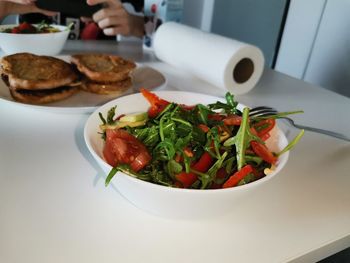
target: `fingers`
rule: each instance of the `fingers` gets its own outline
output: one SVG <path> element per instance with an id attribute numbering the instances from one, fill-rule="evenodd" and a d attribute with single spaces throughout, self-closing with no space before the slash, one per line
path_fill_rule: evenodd
<path id="1" fill-rule="evenodd" d="M 114 35 L 119 34 L 128 35 L 130 34 L 129 15 L 125 9 L 121 6 L 119 7 L 112 7 L 104 8 L 97 12 L 93 15 L 93 19 L 103 31 L 106 35 Z"/>
<path id="2" fill-rule="evenodd" d="M 93 21 L 92 18 L 88 17 L 80 17 L 80 20 L 85 23 L 92 22 Z"/>
<path id="3" fill-rule="evenodd" d="M 31 4 L 35 2 L 35 0 L 4 0 L 6 1 L 15 3 L 20 4 L 27 5 Z"/>
<path id="4" fill-rule="evenodd" d="M 119 0 L 88 0 L 86 1 L 88 5 L 104 4 L 105 6 L 112 7 L 121 7 L 122 5 L 121 1 Z"/>
<path id="5" fill-rule="evenodd" d="M 22 4 L 12 3 L 10 7 L 11 11 L 10 9 L 9 14 L 17 14 L 36 13 L 40 13 L 49 16 L 53 16 L 57 14 L 56 12 L 49 11 L 41 9 L 35 6 L 35 4 L 33 3 L 25 5 Z"/>
<path id="6" fill-rule="evenodd" d="M 123 6 L 119 0 L 87 0 L 87 3 L 91 5 L 99 4 L 103 4 L 104 8 L 95 13 L 92 17 L 93 19 L 103 31 L 105 35 L 109 35 L 111 36 L 119 34 L 126 36 L 135 35 L 139 37 L 143 37 L 143 18 L 135 17 L 129 14 Z"/>
<path id="7" fill-rule="evenodd" d="M 50 11 L 38 8 L 35 6 L 35 8 L 33 12 L 41 13 L 42 14 L 48 16 L 54 16 L 58 13 L 56 12 Z"/>
<path id="8" fill-rule="evenodd" d="M 103 29 L 103 33 L 108 36 L 115 36 L 119 34 L 121 35 L 128 36 L 130 34 L 128 30 L 126 30 L 126 28 L 122 26 L 114 26 L 116 27 L 111 27 Z"/>
<path id="9" fill-rule="evenodd" d="M 97 23 L 102 20 L 110 17 L 117 16 L 121 17 L 125 16 L 126 18 L 127 14 L 123 7 L 116 8 L 112 8 L 110 7 L 108 8 L 104 8 L 96 12 L 93 16 L 93 20 Z"/>

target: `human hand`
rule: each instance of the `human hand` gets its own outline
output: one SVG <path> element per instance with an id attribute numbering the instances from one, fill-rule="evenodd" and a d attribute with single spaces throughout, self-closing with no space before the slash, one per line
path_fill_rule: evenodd
<path id="1" fill-rule="evenodd" d="M 0 0 L 0 2 L 11 2 L 20 4 L 24 4 L 25 5 L 30 4 L 35 2 L 35 0 Z"/>
<path id="2" fill-rule="evenodd" d="M 129 14 L 125 9 L 122 4 L 119 0 L 87 0 L 87 4 L 92 5 L 103 4 L 103 8 L 95 13 L 92 18 L 98 25 L 103 31 L 105 35 L 109 35 L 111 36 L 119 34 L 126 36 L 133 36 L 142 37 L 144 33 L 144 20 L 142 16 L 137 16 Z"/>
<path id="3" fill-rule="evenodd" d="M 48 16 L 52 16 L 56 14 L 57 13 L 41 9 L 35 6 L 34 2 L 31 0 L 9 0 L 3 1 L 5 0 L 0 0 L 0 18 L 4 17 L 11 14 L 15 14 L 36 13 L 40 13 Z"/>

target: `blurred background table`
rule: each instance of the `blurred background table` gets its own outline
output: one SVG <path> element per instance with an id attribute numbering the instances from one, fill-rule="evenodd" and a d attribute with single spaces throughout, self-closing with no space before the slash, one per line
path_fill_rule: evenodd
<path id="1" fill-rule="evenodd" d="M 57 262 L 124 262 L 305 262 L 315 262 L 350 246 L 350 143 L 322 135 L 306 132 L 299 144 L 292 150 L 288 163 L 279 176 L 258 188 L 250 198 L 232 207 L 232 211 L 227 215 L 195 220 L 177 220 L 157 217 L 146 213 L 130 204 L 112 187 L 105 188 L 102 172 L 89 154 L 83 139 L 83 128 L 89 114 L 61 114 L 30 108 L 0 100 L 0 262 L 18 263 Z M 267 105 L 275 107 L 281 111 L 303 109 L 306 113 L 292 117 L 299 123 L 340 132 L 350 136 L 350 100 L 338 94 L 270 70 L 266 69 L 257 86 L 248 94 L 237 96 L 237 100 L 249 106 Z M 157 60 L 151 50 L 143 50 L 140 42 L 94 42 L 68 41 L 63 54 L 86 52 L 101 52 L 118 54 L 153 67 L 166 75 L 169 90 L 187 90 L 221 96 L 226 92 L 216 88 L 178 69 Z M 290 139 L 299 131 L 280 121 L 282 128 Z"/>

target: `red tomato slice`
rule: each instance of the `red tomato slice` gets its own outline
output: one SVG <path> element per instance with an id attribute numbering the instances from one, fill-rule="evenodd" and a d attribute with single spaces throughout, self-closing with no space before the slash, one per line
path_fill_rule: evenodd
<path id="1" fill-rule="evenodd" d="M 140 171 L 142 169 L 150 162 L 152 158 L 147 149 L 142 142 L 132 135 L 126 131 L 122 129 L 106 129 L 106 142 L 103 150 L 103 154 L 105 159 L 110 165 L 115 166 L 119 163 L 125 164 L 129 164 L 132 170 L 136 172 Z"/>

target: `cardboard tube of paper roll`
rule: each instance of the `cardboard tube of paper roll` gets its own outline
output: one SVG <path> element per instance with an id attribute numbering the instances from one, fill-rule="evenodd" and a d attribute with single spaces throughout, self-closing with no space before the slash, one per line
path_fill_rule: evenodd
<path id="1" fill-rule="evenodd" d="M 262 74 L 264 67 L 264 56 L 260 49 L 252 45 L 248 44 L 232 39 L 209 33 L 174 22 L 168 22 L 161 25 L 157 30 L 154 37 L 153 47 L 156 55 L 159 59 L 167 63 L 180 68 L 222 89 L 226 89 L 234 94 L 243 94 L 248 92 L 256 85 Z"/>

